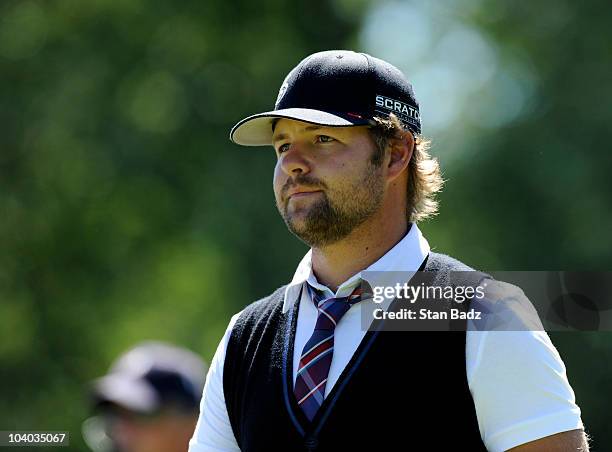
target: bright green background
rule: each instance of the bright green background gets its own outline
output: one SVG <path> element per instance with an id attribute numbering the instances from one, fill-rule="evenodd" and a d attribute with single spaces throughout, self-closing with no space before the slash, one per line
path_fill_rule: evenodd
<path id="1" fill-rule="evenodd" d="M 529 2 L 488 2 L 476 0 L 429 2 L 369 2 L 365 0 L 229 1 L 62 0 L 50 1 L 6 0 L 0 4 L 0 429 L 71 430 L 72 450 L 84 450 L 79 423 L 87 416 L 86 383 L 105 372 L 114 357 L 137 341 L 152 338 L 172 341 L 190 347 L 210 359 L 232 313 L 288 281 L 306 248 L 287 232 L 274 207 L 271 186 L 274 155 L 269 149 L 242 149 L 228 142 L 228 129 L 244 115 L 271 108 L 283 77 L 303 56 L 322 49 L 349 48 L 368 51 L 400 66 L 413 81 L 422 105 L 425 134 L 434 140 L 433 153 L 440 157 L 447 184 L 441 199 L 441 215 L 421 226 L 433 247 L 484 270 L 611 270 L 612 195 L 610 146 L 612 115 L 611 7 L 608 1 L 541 0 Z M 612 336 L 608 333 L 551 334 L 563 357 L 596 450 L 610 450 L 609 402 L 612 398 Z"/>

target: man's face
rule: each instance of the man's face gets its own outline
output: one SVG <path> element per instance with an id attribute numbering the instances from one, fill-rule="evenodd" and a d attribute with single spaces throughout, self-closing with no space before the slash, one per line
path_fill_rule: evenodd
<path id="1" fill-rule="evenodd" d="M 310 246 L 319 247 L 332 244 L 344 238 L 369 218 L 380 208 L 385 188 L 383 178 L 382 165 L 376 166 L 371 162 L 377 148 L 366 127 L 323 127 L 299 121 L 280 119 L 274 130 L 273 143 L 278 158 L 274 174 L 274 189 L 277 207 L 289 229 L 297 236 Z"/>
<path id="2" fill-rule="evenodd" d="M 109 417 L 110 427 L 110 433 L 120 452 L 178 452 L 187 450 L 189 440 L 193 433 L 197 417 L 171 412 L 164 412 L 154 416 L 143 416 L 117 407 Z"/>

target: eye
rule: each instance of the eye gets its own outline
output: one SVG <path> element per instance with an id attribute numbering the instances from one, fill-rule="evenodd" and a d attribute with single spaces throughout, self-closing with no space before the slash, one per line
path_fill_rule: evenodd
<path id="1" fill-rule="evenodd" d="M 335 141 L 335 139 L 329 136 L 325 135 L 318 135 L 316 141 L 322 143 L 327 143 Z"/>
<path id="2" fill-rule="evenodd" d="M 289 150 L 290 144 L 288 143 L 284 143 L 279 146 L 277 150 L 278 154 L 280 154 Z"/>

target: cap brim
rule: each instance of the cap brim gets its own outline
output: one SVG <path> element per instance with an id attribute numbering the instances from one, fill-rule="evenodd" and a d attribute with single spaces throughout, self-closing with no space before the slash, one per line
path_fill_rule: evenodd
<path id="1" fill-rule="evenodd" d="M 323 126 L 334 127 L 346 127 L 372 124 L 371 120 L 354 115 L 337 113 L 331 113 L 318 110 L 302 108 L 289 108 L 261 113 L 247 117 L 236 124 L 232 129 L 230 133 L 230 140 L 237 144 L 247 146 L 261 146 L 272 145 L 272 138 L 273 134 L 272 125 L 273 121 L 280 118 L 296 120 Z"/>
<path id="2" fill-rule="evenodd" d="M 110 403 L 120 406 L 133 411 L 147 413 L 155 411 L 159 406 L 159 400 L 154 389 L 142 379 L 133 379 L 128 377 L 117 375 L 109 375 L 95 381 L 93 390 L 95 401 L 98 406 Z"/>

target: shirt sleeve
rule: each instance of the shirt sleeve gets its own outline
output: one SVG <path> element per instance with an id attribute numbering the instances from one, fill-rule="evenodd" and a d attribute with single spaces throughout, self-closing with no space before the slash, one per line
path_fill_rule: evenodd
<path id="1" fill-rule="evenodd" d="M 487 449 L 493 452 L 502 452 L 528 442 L 561 432 L 584 428 L 579 407 L 575 404 L 575 395 L 568 381 L 565 365 L 546 332 L 542 330 L 523 329 L 518 331 L 468 331 L 466 343 L 466 362 L 469 386 L 473 397 L 481 435 Z M 520 297 L 513 297 L 513 304 L 531 304 L 519 288 Z"/>
<path id="2" fill-rule="evenodd" d="M 240 450 L 233 433 L 228 414 L 224 396 L 223 381 L 223 371 L 227 345 L 233 327 L 240 313 L 233 316 L 212 360 L 207 376 L 200 405 L 200 415 L 192 438 L 189 444 L 189 452 L 239 452 Z"/>

